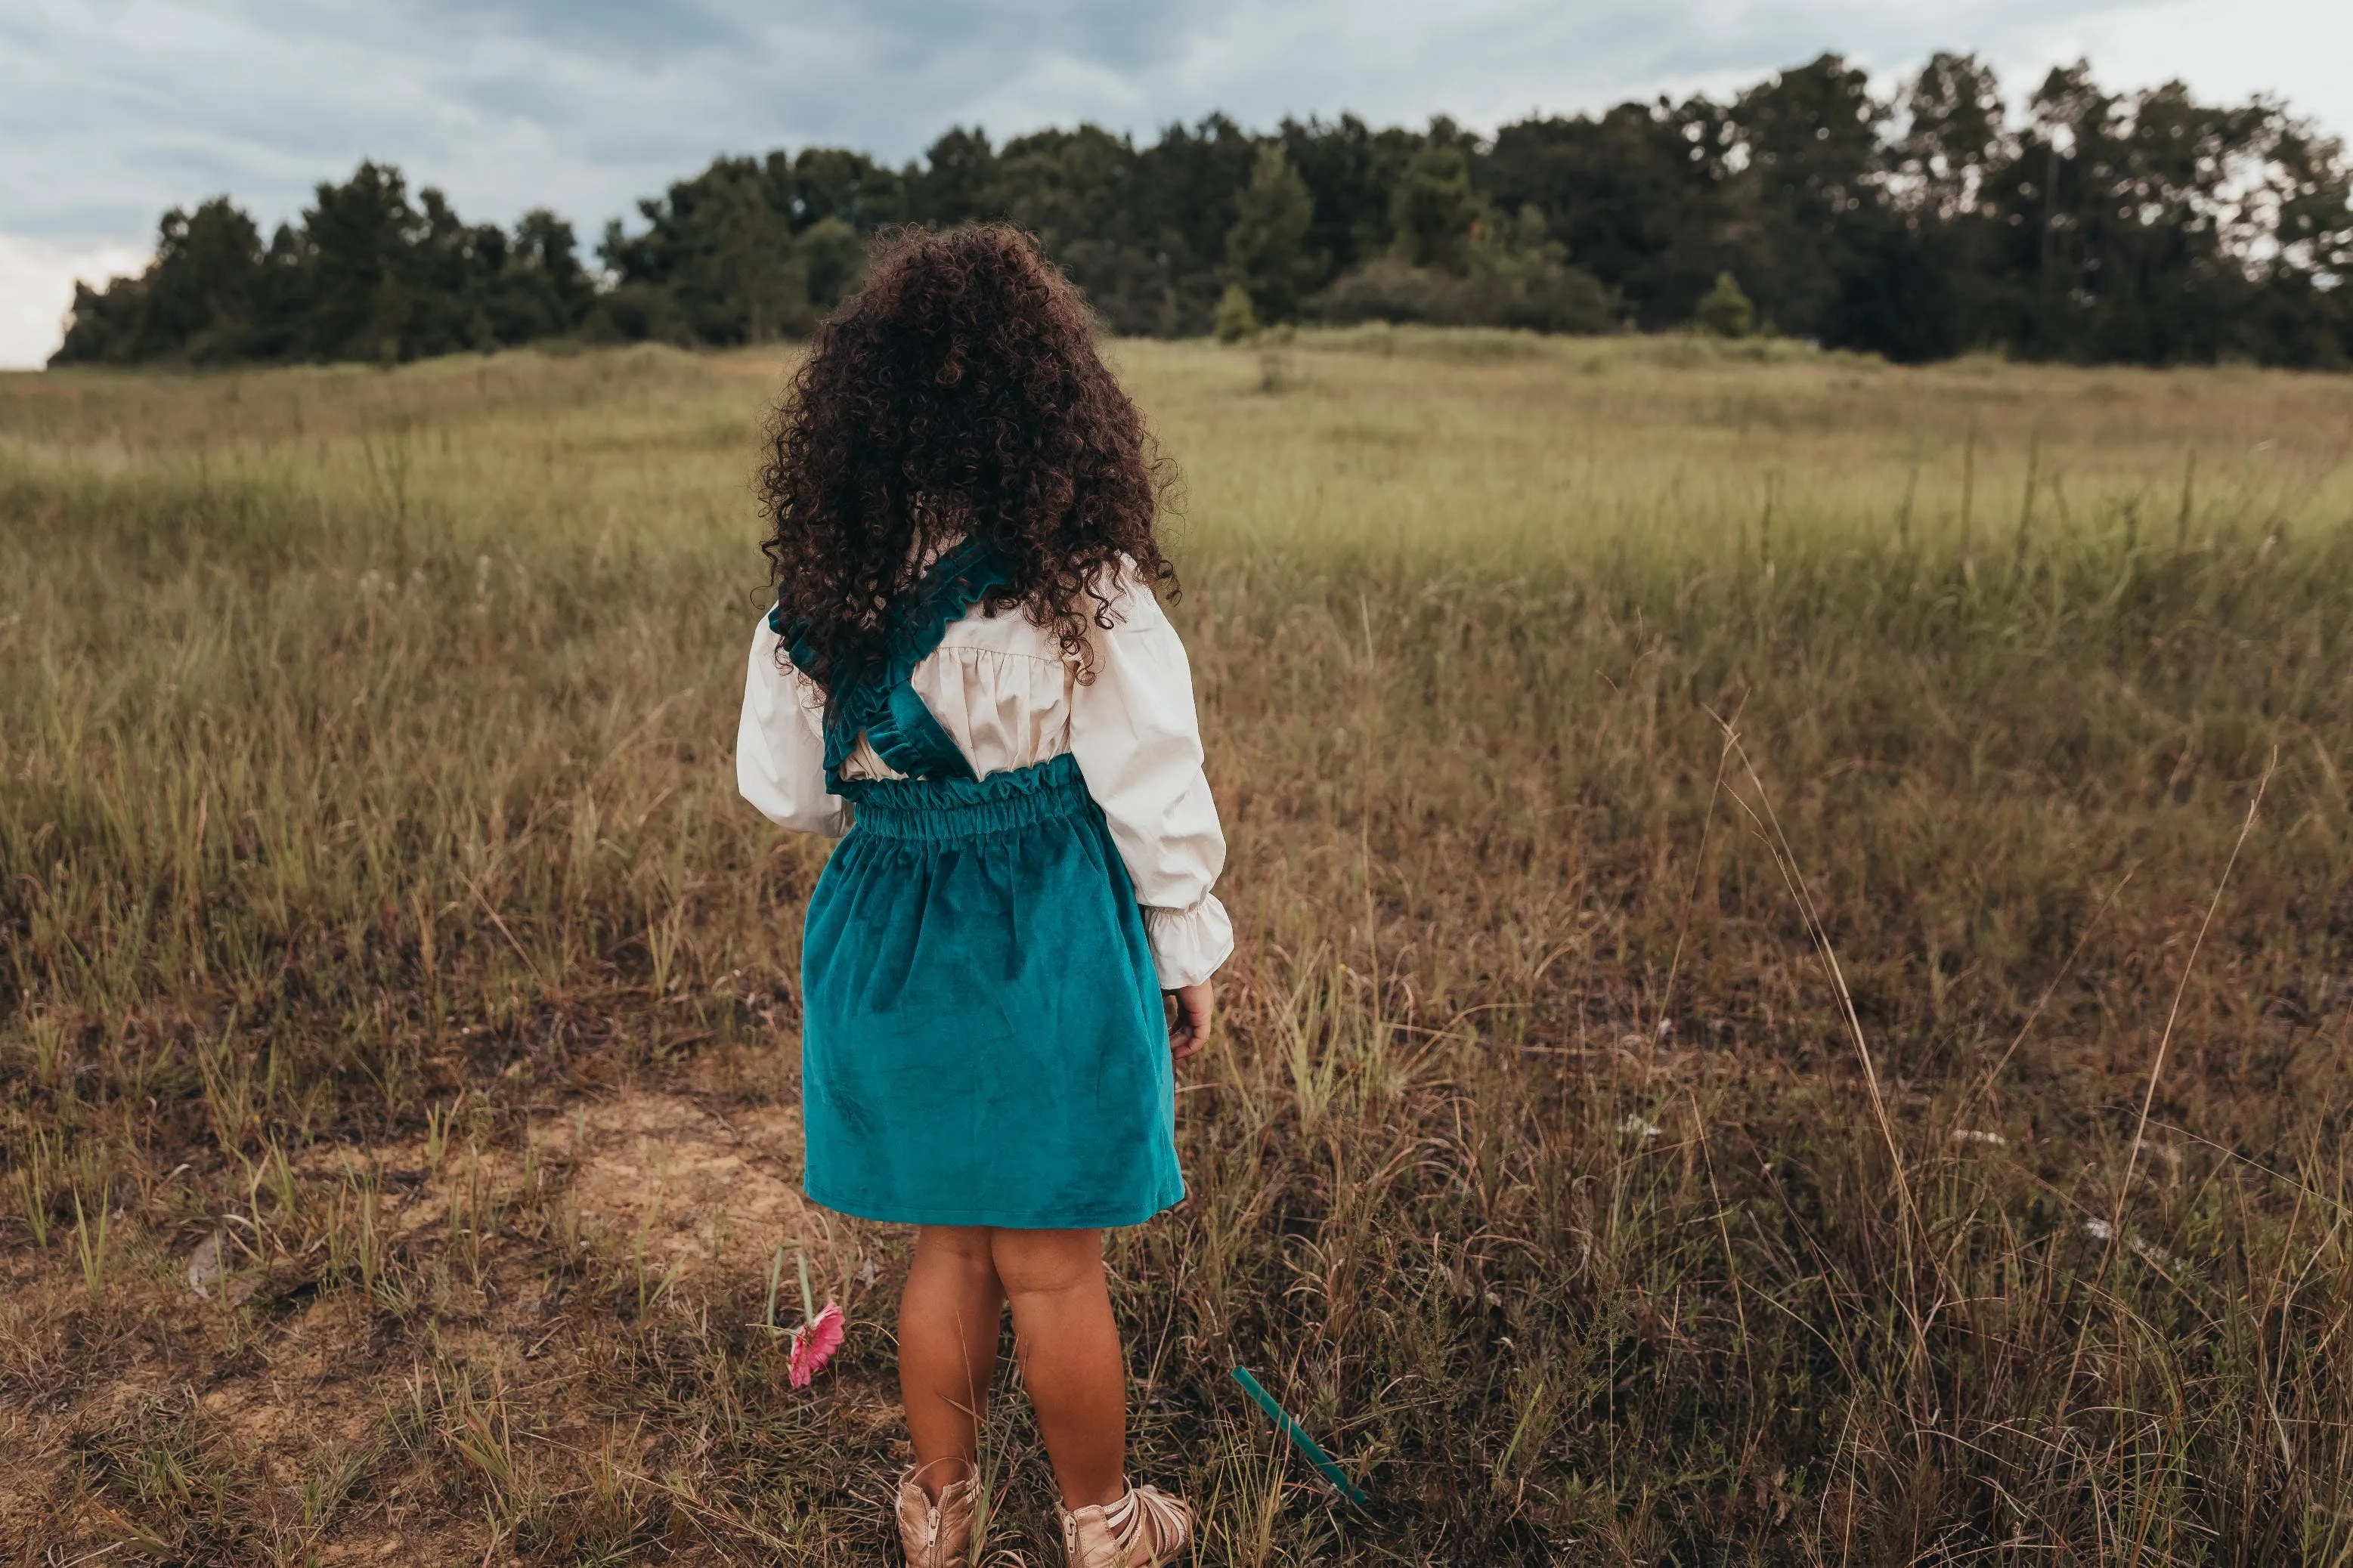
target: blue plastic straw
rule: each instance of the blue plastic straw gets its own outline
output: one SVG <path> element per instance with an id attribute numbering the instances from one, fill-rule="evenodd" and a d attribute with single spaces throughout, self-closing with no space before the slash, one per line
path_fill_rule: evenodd
<path id="1" fill-rule="evenodd" d="M 1271 1396 L 1247 1369 L 1236 1365 L 1230 1375 L 1311 1462 L 1350 1502 L 1361 1506 L 1366 1504 L 1366 1496 L 1351 1481 L 1335 1460 Z"/>

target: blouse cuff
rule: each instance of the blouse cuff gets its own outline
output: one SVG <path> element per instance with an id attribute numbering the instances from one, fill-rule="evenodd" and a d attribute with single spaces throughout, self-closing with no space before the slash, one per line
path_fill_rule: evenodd
<path id="1" fill-rule="evenodd" d="M 1143 906 L 1147 939 L 1162 991 L 1173 991 L 1206 982 L 1232 953 L 1234 943 L 1230 919 L 1215 895 L 1204 895 L 1200 901 L 1187 909 Z"/>

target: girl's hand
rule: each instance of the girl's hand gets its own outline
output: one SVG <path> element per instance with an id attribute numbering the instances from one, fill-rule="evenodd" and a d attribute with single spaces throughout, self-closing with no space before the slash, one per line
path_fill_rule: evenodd
<path id="1" fill-rule="evenodd" d="M 1212 986 L 1208 981 L 1164 994 L 1173 1005 L 1173 1018 L 1169 1028 L 1171 1057 L 1181 1060 L 1194 1054 L 1206 1042 L 1210 1026 L 1213 1007 Z"/>

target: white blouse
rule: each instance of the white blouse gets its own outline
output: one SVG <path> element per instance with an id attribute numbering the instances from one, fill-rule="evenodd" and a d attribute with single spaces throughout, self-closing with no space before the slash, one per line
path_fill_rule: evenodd
<path id="1" fill-rule="evenodd" d="M 914 668 L 909 683 L 982 777 L 1073 753 L 1134 884 L 1162 988 L 1174 990 L 1208 980 L 1234 947 L 1229 918 L 1211 889 L 1224 860 L 1224 838 L 1206 777 L 1188 663 L 1180 639 L 1154 595 L 1121 584 L 1112 596 L 1113 629 L 1092 637 L 1093 679 L 1082 684 L 1053 636 L 1016 609 L 992 617 L 976 605 Z M 780 653 L 779 639 L 764 618 L 751 646 L 737 752 L 738 784 L 744 798 L 781 826 L 839 837 L 849 825 L 844 800 L 825 791 L 822 693 Z M 841 771 L 846 778 L 897 778 L 861 736 Z"/>

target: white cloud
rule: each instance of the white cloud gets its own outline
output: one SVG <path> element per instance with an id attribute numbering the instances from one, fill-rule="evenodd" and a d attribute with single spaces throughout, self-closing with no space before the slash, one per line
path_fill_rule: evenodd
<path id="1" fill-rule="evenodd" d="M 2109 89 L 2153 86 L 2178 77 L 2206 99 L 2238 101 L 2261 92 L 2278 96 L 2338 137 L 2353 138 L 2353 5 L 2338 0 L 2173 0 L 2142 8 L 2117 9 L 2073 23 L 2057 22 L 2032 36 L 2041 54 L 2053 62 L 2088 57 L 2097 79 Z"/>
<path id="2" fill-rule="evenodd" d="M 0 369 L 38 368 L 59 343 L 77 279 L 95 281 L 143 268 L 151 253 L 133 245 L 102 245 L 92 248 L 72 249 L 29 237 L 0 234 Z"/>

